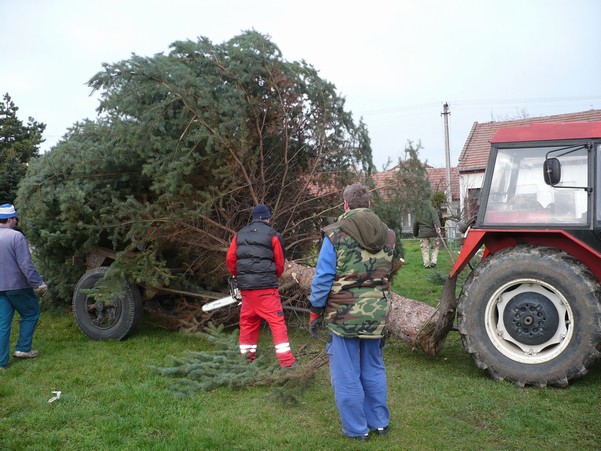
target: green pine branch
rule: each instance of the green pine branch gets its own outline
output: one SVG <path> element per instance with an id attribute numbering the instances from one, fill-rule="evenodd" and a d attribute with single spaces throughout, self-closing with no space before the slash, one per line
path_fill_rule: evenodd
<path id="1" fill-rule="evenodd" d="M 159 374 L 175 379 L 171 387 L 177 397 L 186 396 L 198 391 L 209 391 L 219 387 L 226 387 L 232 389 L 240 389 L 261 386 L 273 387 L 273 397 L 280 402 L 290 405 L 298 403 L 300 398 L 313 381 L 315 372 L 328 361 L 324 351 L 312 356 L 305 345 L 296 352 L 297 359 L 307 357 L 307 363 L 290 368 L 281 368 L 278 361 L 271 359 L 266 355 L 260 355 L 251 364 L 240 355 L 238 340 L 238 332 L 226 333 L 223 325 L 209 324 L 205 332 L 198 334 L 206 337 L 216 345 L 214 350 L 196 352 L 188 351 L 185 356 L 173 357 L 173 365 L 165 368 L 153 367 Z"/>

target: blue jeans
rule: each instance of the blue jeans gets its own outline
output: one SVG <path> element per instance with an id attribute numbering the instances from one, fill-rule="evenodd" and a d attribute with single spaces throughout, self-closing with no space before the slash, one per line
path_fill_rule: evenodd
<path id="1" fill-rule="evenodd" d="M 342 422 L 343 432 L 350 437 L 360 436 L 366 434 L 371 430 L 388 426 L 390 417 L 386 402 L 387 396 L 387 382 L 380 339 L 342 338 L 330 332 L 331 339 L 326 346 L 326 351 L 330 358 L 330 372 L 336 403 Z"/>
<path id="2" fill-rule="evenodd" d="M 6 367 L 9 361 L 11 328 L 15 310 L 22 316 L 19 325 L 19 335 L 15 351 L 27 352 L 31 351 L 33 335 L 41 313 L 41 310 L 36 296 L 32 288 L 15 290 L 0 291 L 0 367 Z"/>

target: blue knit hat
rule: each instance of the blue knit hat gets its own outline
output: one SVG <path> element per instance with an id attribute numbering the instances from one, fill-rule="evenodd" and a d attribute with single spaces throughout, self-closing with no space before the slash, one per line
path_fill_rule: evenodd
<path id="1" fill-rule="evenodd" d="M 266 206 L 262 204 L 257 204 L 252 210 L 252 218 L 253 220 L 262 219 L 267 219 L 271 218 L 271 214 L 267 206 Z"/>
<path id="2" fill-rule="evenodd" d="M 6 219 L 18 217 L 18 214 L 15 209 L 14 205 L 8 203 L 6 204 L 0 205 L 0 219 Z"/>

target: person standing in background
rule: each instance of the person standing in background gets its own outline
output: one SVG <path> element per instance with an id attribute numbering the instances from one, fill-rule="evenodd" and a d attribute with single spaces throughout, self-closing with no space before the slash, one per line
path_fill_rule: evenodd
<path id="1" fill-rule="evenodd" d="M 430 203 L 424 202 L 421 207 L 416 213 L 413 223 L 413 235 L 420 239 L 420 246 L 424 268 L 433 268 L 437 266 L 437 261 L 439 250 L 439 238 L 441 231 L 441 225 L 438 213 Z"/>

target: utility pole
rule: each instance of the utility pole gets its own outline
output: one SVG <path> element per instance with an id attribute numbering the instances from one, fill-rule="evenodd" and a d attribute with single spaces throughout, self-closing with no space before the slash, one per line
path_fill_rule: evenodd
<path id="1" fill-rule="evenodd" d="M 450 156 L 449 133 L 448 116 L 451 114 L 449 108 L 448 103 L 445 102 L 443 106 L 443 111 L 441 114 L 444 118 L 445 144 L 446 168 L 446 195 L 448 207 L 448 211 L 452 216 L 453 212 L 451 207 L 452 203 L 452 188 L 451 173 Z"/>

